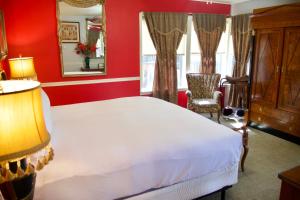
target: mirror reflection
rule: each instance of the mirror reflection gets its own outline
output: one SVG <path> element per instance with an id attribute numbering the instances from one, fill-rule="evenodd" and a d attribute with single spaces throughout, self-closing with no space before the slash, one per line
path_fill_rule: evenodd
<path id="1" fill-rule="evenodd" d="M 61 55 L 61 59 L 63 76 L 76 76 L 99 75 L 104 75 L 106 71 L 105 64 L 105 37 L 103 7 L 99 0 L 92 4 L 90 2 L 85 5 L 85 1 L 79 2 L 75 0 L 73 4 L 71 0 L 58 0 L 59 26 L 59 35 Z"/>

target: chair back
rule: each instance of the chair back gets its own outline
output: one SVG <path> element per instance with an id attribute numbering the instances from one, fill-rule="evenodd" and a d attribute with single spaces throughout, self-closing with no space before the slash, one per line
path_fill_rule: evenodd
<path id="1" fill-rule="evenodd" d="M 213 98 L 213 94 L 217 87 L 220 80 L 221 75 L 219 74 L 214 74 L 196 73 L 190 73 L 186 75 L 188 84 L 188 88 L 192 93 L 192 98 Z"/>

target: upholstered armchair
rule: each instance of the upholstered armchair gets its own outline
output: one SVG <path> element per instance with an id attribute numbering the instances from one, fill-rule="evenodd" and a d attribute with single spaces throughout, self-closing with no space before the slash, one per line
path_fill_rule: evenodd
<path id="1" fill-rule="evenodd" d="M 197 113 L 210 113 L 211 117 L 213 117 L 213 113 L 217 113 L 217 119 L 219 124 L 220 122 L 219 118 L 220 120 L 221 107 L 220 100 L 222 93 L 218 91 L 216 91 L 221 75 L 219 74 L 213 74 L 195 73 L 191 73 L 186 75 L 188 84 L 188 89 L 186 92 L 186 94 L 188 98 L 187 108 Z"/>

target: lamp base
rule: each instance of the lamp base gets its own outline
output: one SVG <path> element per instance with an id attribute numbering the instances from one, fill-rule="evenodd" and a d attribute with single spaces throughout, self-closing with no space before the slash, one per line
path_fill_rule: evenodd
<path id="1" fill-rule="evenodd" d="M 4 199 L 7 200 L 32 200 L 34 195 L 35 183 L 36 177 L 36 173 L 32 173 L 32 174 L 25 176 L 21 178 L 18 178 L 12 181 L 10 181 L 0 184 L 0 190 Z"/>

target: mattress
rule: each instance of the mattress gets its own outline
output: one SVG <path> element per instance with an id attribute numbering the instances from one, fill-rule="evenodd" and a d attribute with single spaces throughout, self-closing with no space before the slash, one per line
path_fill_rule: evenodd
<path id="1" fill-rule="evenodd" d="M 236 183 L 237 181 L 238 168 L 238 164 L 229 168 L 222 170 L 210 173 L 199 177 L 178 183 L 173 185 L 147 192 L 128 198 L 128 200 L 189 200 L 206 195 L 212 193 L 221 189 L 225 186 L 230 186 Z"/>
<path id="2" fill-rule="evenodd" d="M 180 184 L 217 173 L 222 173 L 234 168 L 234 172 L 228 173 L 229 181 L 223 182 L 223 186 L 234 184 L 237 180 L 237 168 L 240 158 L 242 143 L 241 135 L 226 127 L 213 122 L 193 112 L 161 100 L 149 97 L 130 97 L 110 100 L 53 107 L 51 112 L 53 121 L 52 144 L 55 150 L 55 159 L 38 174 L 37 179 L 36 199 L 115 199 L 141 193 L 147 190 Z M 215 176 L 213 181 L 219 182 Z M 213 189 L 220 189 L 219 185 Z M 204 194 L 211 190 L 207 190 Z"/>

